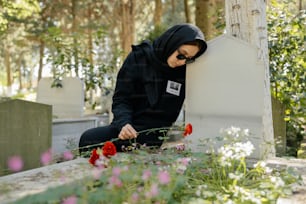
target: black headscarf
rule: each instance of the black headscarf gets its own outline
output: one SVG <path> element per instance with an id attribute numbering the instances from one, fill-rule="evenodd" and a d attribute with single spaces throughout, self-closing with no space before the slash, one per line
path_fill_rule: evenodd
<path id="1" fill-rule="evenodd" d="M 197 40 L 202 44 L 200 51 L 196 54 L 195 58 L 196 58 L 205 52 L 207 48 L 207 45 L 205 41 L 204 36 L 200 29 L 192 24 L 189 24 L 185 23 L 187 24 L 182 24 L 176 25 L 170 28 L 161 35 L 161 36 L 154 40 L 153 45 L 154 52 L 157 58 L 164 63 L 166 63 L 169 56 L 175 51 L 183 44 Z"/>

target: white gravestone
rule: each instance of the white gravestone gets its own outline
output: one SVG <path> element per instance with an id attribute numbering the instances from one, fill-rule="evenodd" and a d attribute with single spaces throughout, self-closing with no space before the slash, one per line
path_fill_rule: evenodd
<path id="1" fill-rule="evenodd" d="M 79 78 L 68 77 L 63 79 L 61 83 L 62 87 L 58 87 L 50 88 L 53 82 L 53 78 L 42 78 L 39 83 L 38 87 L 37 96 L 37 101 L 41 103 L 52 105 L 52 113 L 54 117 L 52 123 L 52 152 L 55 154 L 59 154 L 64 152 L 68 150 L 74 149 L 78 147 L 78 142 L 82 133 L 88 129 L 93 128 L 98 126 L 98 117 L 93 117 L 84 116 L 84 92 L 83 83 Z"/>
<path id="2" fill-rule="evenodd" d="M 39 82 L 37 92 L 37 102 L 43 103 L 47 104 L 52 105 L 53 110 L 52 112 L 54 117 L 59 118 L 72 118 L 79 117 L 83 116 L 84 98 L 84 92 L 83 83 L 80 79 L 72 77 L 67 77 L 62 80 L 62 87 L 51 87 L 52 83 L 54 79 L 52 78 L 42 78 Z"/>
<path id="3" fill-rule="evenodd" d="M 208 49 L 206 53 L 197 60 L 194 64 L 188 65 L 187 72 L 187 82 L 186 113 L 186 117 L 185 121 L 193 125 L 193 134 L 188 138 L 190 147 L 195 151 L 206 151 L 199 144 L 200 139 L 214 139 L 220 135 L 220 129 L 227 128 L 232 126 L 249 129 L 252 134 L 250 138 L 255 148 L 252 158 L 261 158 L 265 157 L 272 145 L 264 139 L 263 134 L 264 94 L 264 80 L 265 78 L 264 65 L 257 57 L 257 50 L 249 44 L 241 40 L 225 34 L 218 37 L 208 42 Z M 222 144 L 217 143 L 216 147 Z"/>

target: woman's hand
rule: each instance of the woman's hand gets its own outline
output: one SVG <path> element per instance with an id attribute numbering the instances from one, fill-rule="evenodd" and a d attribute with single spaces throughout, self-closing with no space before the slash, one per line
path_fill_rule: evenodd
<path id="1" fill-rule="evenodd" d="M 123 126 L 120 132 L 118 137 L 122 140 L 131 139 L 136 138 L 137 137 L 137 133 L 135 129 L 129 124 L 125 124 L 127 125 Z"/>

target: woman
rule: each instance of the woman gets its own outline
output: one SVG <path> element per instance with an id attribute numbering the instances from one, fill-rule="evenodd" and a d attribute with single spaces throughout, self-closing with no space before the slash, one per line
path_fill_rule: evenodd
<path id="1" fill-rule="evenodd" d="M 86 150 L 86 146 L 100 143 L 118 138 L 114 143 L 118 151 L 123 150 L 126 146 L 130 145 L 130 141 L 135 141 L 139 144 L 144 144 L 147 146 L 161 146 L 163 141 L 158 138 L 162 136 L 159 132 L 141 133 L 137 132 L 153 128 L 170 127 L 176 120 L 182 107 L 185 97 L 185 88 L 186 64 L 194 62 L 196 58 L 203 54 L 207 48 L 203 33 L 196 26 L 189 24 L 180 24 L 172 27 L 165 32 L 151 43 L 146 41 L 136 46 L 132 46 L 132 50 L 125 60 L 117 76 L 116 86 L 113 98 L 112 110 L 114 117 L 110 125 L 87 130 L 82 135 L 79 143 L 80 151 Z"/>

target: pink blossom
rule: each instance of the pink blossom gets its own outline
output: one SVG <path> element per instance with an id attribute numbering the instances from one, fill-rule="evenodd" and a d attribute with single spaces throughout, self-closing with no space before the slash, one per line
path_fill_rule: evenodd
<path id="1" fill-rule="evenodd" d="M 104 168 L 94 168 L 92 171 L 93 178 L 96 180 L 97 180 L 101 177 L 103 169 Z"/>
<path id="2" fill-rule="evenodd" d="M 150 198 L 154 197 L 158 195 L 158 185 L 156 184 L 152 184 L 149 192 L 146 193 L 146 197 L 149 198 Z"/>
<path id="3" fill-rule="evenodd" d="M 19 156 L 13 156 L 9 158 L 7 164 L 8 164 L 8 168 L 12 171 L 16 172 L 22 170 L 23 166 L 23 161 L 21 157 Z"/>
<path id="4" fill-rule="evenodd" d="M 182 164 L 186 166 L 189 164 L 190 160 L 190 158 L 182 158 L 181 161 Z"/>
<path id="5" fill-rule="evenodd" d="M 65 160 L 72 160 L 74 156 L 73 155 L 71 151 L 65 151 L 63 154 L 64 161 Z"/>
<path id="6" fill-rule="evenodd" d="M 164 184 L 165 185 L 169 183 L 170 181 L 170 176 L 168 172 L 166 171 L 161 171 L 158 173 L 158 177 L 160 184 Z"/>
<path id="7" fill-rule="evenodd" d="M 119 176 L 121 172 L 121 169 L 118 167 L 114 167 L 112 171 L 113 175 L 115 176 Z"/>
<path id="8" fill-rule="evenodd" d="M 139 198 L 139 197 L 138 193 L 133 193 L 131 198 L 133 202 L 136 202 L 134 203 L 138 202 Z"/>
<path id="9" fill-rule="evenodd" d="M 64 199 L 62 203 L 63 204 L 77 204 L 77 197 L 73 195 L 74 196 L 70 196 Z"/>
<path id="10" fill-rule="evenodd" d="M 48 150 L 43 153 L 42 152 L 41 159 L 41 163 L 44 165 L 48 165 L 52 160 L 52 153 L 50 148 L 49 150 Z"/>
<path id="11" fill-rule="evenodd" d="M 184 151 L 185 149 L 185 145 L 183 144 L 179 144 L 176 146 L 176 150 L 180 151 Z"/>
<path id="12" fill-rule="evenodd" d="M 156 161 L 155 164 L 158 166 L 162 164 L 160 161 Z"/>
<path id="13" fill-rule="evenodd" d="M 119 177 L 115 176 L 113 176 L 109 178 L 109 183 L 113 185 L 118 187 L 122 187 L 123 183 L 122 185 L 122 182 Z"/>
<path id="14" fill-rule="evenodd" d="M 152 184 L 151 188 L 151 192 L 150 190 L 152 197 L 154 197 L 158 195 L 158 185 L 156 184 Z"/>
<path id="15" fill-rule="evenodd" d="M 151 176 L 152 174 L 153 173 L 149 170 L 145 170 L 143 173 L 142 178 L 144 181 L 148 180 Z"/>

